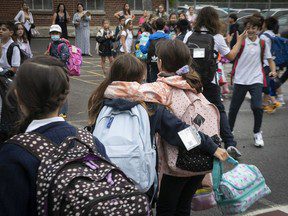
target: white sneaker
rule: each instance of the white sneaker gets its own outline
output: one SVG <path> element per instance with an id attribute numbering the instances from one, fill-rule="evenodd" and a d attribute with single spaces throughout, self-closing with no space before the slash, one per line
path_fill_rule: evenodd
<path id="1" fill-rule="evenodd" d="M 254 145 L 258 147 L 263 147 L 264 145 L 264 143 L 262 135 L 262 131 L 259 132 L 254 134 L 254 141 L 255 141 Z"/>

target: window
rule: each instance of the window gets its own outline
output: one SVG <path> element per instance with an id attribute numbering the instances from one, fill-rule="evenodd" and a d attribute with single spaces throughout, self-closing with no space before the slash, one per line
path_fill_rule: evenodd
<path id="1" fill-rule="evenodd" d="M 98 10 L 104 10 L 104 0 L 82 0 L 78 2 L 81 2 L 84 6 L 85 10 L 89 10 L 93 11 Z"/>
<path id="2" fill-rule="evenodd" d="M 53 5 L 52 0 L 29 0 L 27 1 L 26 1 L 29 6 L 31 10 L 52 10 Z"/>
<path id="3" fill-rule="evenodd" d="M 131 10 L 136 10 L 140 11 L 145 10 L 152 10 L 152 1 L 146 0 L 128 0 L 127 2 L 129 5 Z"/>

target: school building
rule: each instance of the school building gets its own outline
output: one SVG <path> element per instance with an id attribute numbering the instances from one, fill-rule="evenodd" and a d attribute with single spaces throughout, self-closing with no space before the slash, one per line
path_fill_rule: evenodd
<path id="1" fill-rule="evenodd" d="M 154 11 L 162 3 L 166 8 L 166 0 L 127 0 L 129 1 L 121 0 L 56 0 L 28 0 L 24 2 L 28 3 L 28 4 L 33 15 L 34 21 L 36 26 L 51 26 L 51 19 L 53 14 L 56 10 L 59 3 L 64 3 L 69 14 L 72 20 L 74 14 L 76 11 L 78 1 L 84 5 L 85 9 L 90 11 L 92 15 L 92 20 L 90 24 L 92 26 L 99 26 L 103 18 L 107 18 L 111 21 L 111 25 L 117 25 L 118 20 L 114 17 L 114 13 L 121 10 L 126 2 L 130 4 L 130 8 L 136 16 L 136 21 L 138 21 L 138 18 L 143 14 L 143 10 Z M 23 2 L 23 0 L 0 0 L 0 21 L 12 21 L 20 9 Z M 70 22 L 70 26 L 72 25 Z"/>

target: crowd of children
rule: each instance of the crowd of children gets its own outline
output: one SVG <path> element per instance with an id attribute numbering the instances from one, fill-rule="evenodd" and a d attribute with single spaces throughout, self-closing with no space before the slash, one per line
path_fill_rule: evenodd
<path id="1" fill-rule="evenodd" d="M 205 7 L 195 14 L 193 6 L 185 13 L 166 13 L 163 5 L 160 5 L 156 13 L 150 15 L 145 11 L 139 21 L 138 33 L 134 36 L 133 27 L 134 16 L 126 2 L 122 10 L 113 15 L 120 21 L 114 32 L 111 28 L 109 20 L 104 19 L 96 36 L 101 64 L 105 79 L 89 98 L 88 107 L 89 123 L 88 132 L 80 131 L 65 121 L 68 110 L 67 96 L 70 90 L 68 64 L 72 54 L 71 47 L 68 40 L 61 38 L 62 30 L 56 23 L 50 27 L 49 34 L 51 40 L 44 55 L 34 58 L 22 23 L 0 23 L 0 52 L 1 121 L 0 136 L 1 140 L 0 157 L 0 208 L 4 215 L 33 215 L 53 213 L 66 216 L 73 207 L 84 215 L 106 208 L 106 215 L 113 214 L 118 203 L 129 206 L 122 211 L 129 215 L 136 211 L 140 214 L 142 202 L 136 208 L 136 201 L 150 200 L 144 213 L 150 215 L 150 205 L 156 204 L 156 215 L 190 215 L 192 198 L 201 185 L 205 175 L 212 170 L 204 170 L 205 164 L 200 164 L 197 171 L 187 167 L 196 162 L 191 158 L 196 155 L 210 164 L 214 156 L 224 162 L 230 155 L 236 158 L 242 155 L 237 146 L 233 132 L 238 112 L 248 91 L 251 96 L 251 107 L 254 117 L 253 137 L 255 146 L 260 147 L 264 146 L 261 128 L 264 111 L 271 113 L 277 108 L 285 104 L 280 86 L 287 78 L 287 73 L 278 78 L 278 67 L 271 53 L 273 40 L 278 33 L 279 25 L 277 19 L 271 17 L 264 20 L 256 14 L 245 19 L 243 33 L 239 33 L 235 14 L 229 15 L 229 33 L 225 23 L 221 22 L 214 7 Z M 7 104 L 17 109 L 17 121 L 13 120 L 13 130 L 7 131 L 9 122 L 4 122 L 3 111 Z M 95 198 L 87 189 L 95 179 L 89 172 L 93 172 L 102 182 L 95 190 L 112 186 L 114 192 L 102 191 Z M 49 177 L 45 179 L 42 172 L 38 173 L 44 163 L 61 161 L 64 154 L 68 155 L 52 173 L 55 167 L 47 172 Z M 191 128 L 196 145 L 192 150 L 188 148 L 192 141 L 186 142 L 178 133 Z M 229 89 L 223 65 L 230 61 L 233 65 L 231 79 L 233 88 Z M 232 95 L 228 117 L 220 95 L 231 91 Z M 209 113 L 211 119 L 205 121 L 204 107 L 211 105 L 215 109 L 215 113 Z M 134 186 L 120 196 L 115 194 L 131 181 Z M 81 199 L 86 197 L 92 203 L 86 204 L 76 198 L 72 198 L 81 189 Z M 55 148 L 54 155 L 45 154 L 45 150 L 51 143 Z M 47 194 L 43 194 L 38 184 L 44 179 Z M 72 190 L 64 191 L 62 187 L 57 187 L 58 180 Z M 186 154 L 187 164 L 179 166 L 182 155 Z M 204 110 L 195 110 L 196 99 Z M 38 155 L 31 150 L 39 142 Z M 122 175 L 127 175 L 130 179 L 117 182 Z M 55 185 L 60 191 L 48 189 Z M 38 208 L 41 203 L 45 203 L 45 209 Z M 110 67 L 106 68 L 106 57 L 109 61 Z M 213 126 L 202 126 L 215 121 Z M 97 173 L 97 170 L 104 167 L 105 171 Z M 225 148 L 220 148 L 222 139 Z M 31 138 L 22 140 L 28 134 Z M 44 158 L 50 158 L 42 164 Z M 113 168 L 114 162 L 119 168 Z M 216 132 L 211 132 L 215 125 Z M 73 138 L 75 141 L 67 145 Z M 131 192 L 130 197 L 126 193 Z"/>

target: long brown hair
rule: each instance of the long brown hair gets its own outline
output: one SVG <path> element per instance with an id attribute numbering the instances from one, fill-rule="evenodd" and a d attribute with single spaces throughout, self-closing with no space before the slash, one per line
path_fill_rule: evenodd
<path id="1" fill-rule="evenodd" d="M 216 10 L 212 7 L 203 7 L 199 12 L 196 19 L 195 25 L 194 27 L 195 31 L 201 31 L 201 30 L 204 26 L 208 30 L 210 34 L 214 35 L 219 33 L 221 28 L 221 26 L 219 16 Z"/>
<path id="2" fill-rule="evenodd" d="M 13 36 L 12 35 L 13 40 L 17 42 L 18 36 L 17 32 L 20 25 L 21 27 L 22 25 L 23 30 L 23 34 L 21 39 L 22 39 L 24 43 L 27 43 L 28 41 L 27 36 L 24 25 L 21 23 L 16 23 L 15 26 L 15 28 Z"/>
<path id="3" fill-rule="evenodd" d="M 100 111 L 101 110 L 104 98 L 104 93 L 108 86 L 114 81 L 141 82 L 144 76 L 145 70 L 145 66 L 140 60 L 133 56 L 129 54 L 125 54 L 117 57 L 114 61 L 111 67 L 109 76 L 106 78 L 92 94 L 89 99 L 88 104 L 88 108 L 89 124 L 94 124 Z"/>
<path id="4" fill-rule="evenodd" d="M 158 57 L 162 62 L 162 66 L 165 71 L 170 73 L 174 73 L 179 69 L 186 65 L 190 66 L 190 72 L 186 74 L 183 74 L 182 76 L 192 88 L 196 89 L 196 90 L 199 94 L 202 90 L 202 86 L 200 78 L 196 71 L 192 70 L 193 65 L 193 61 L 190 52 L 189 48 L 181 41 L 177 39 L 175 40 L 164 40 L 159 42 L 156 46 L 156 54 Z"/>
<path id="5" fill-rule="evenodd" d="M 19 105 L 24 107 L 27 113 L 22 114 L 18 127 L 18 132 L 24 132 L 33 119 L 41 119 L 52 113 L 62 106 L 69 92 L 69 80 L 65 66 L 61 61 L 55 58 L 47 56 L 39 56 L 34 58 L 26 60 L 19 68 L 13 85 L 8 94 L 8 98 L 14 98 L 15 90 L 17 91 L 17 100 Z"/>

